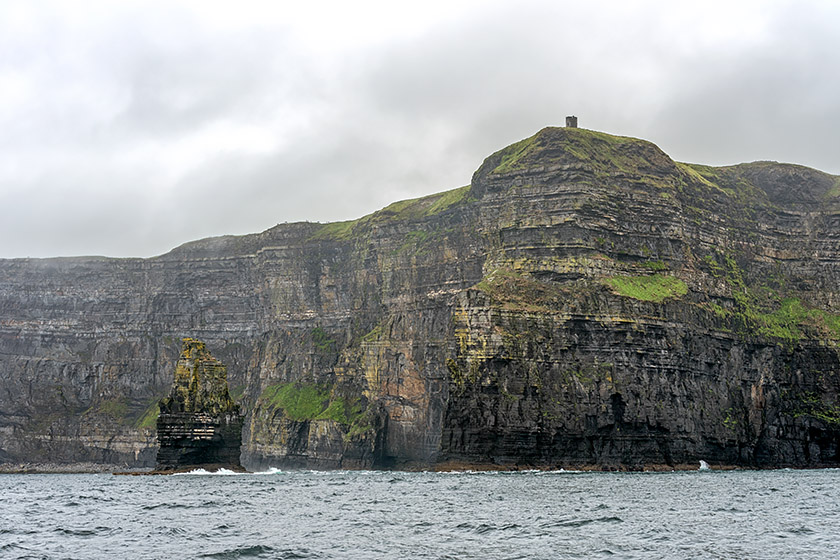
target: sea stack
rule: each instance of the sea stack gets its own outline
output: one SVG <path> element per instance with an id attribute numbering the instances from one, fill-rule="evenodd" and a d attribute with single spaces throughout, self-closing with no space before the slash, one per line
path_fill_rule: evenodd
<path id="1" fill-rule="evenodd" d="M 175 369 L 173 386 L 169 396 L 159 402 L 160 413 L 157 423 L 157 435 L 160 446 L 157 456 L 156 471 L 185 470 L 194 468 L 243 470 L 240 464 L 241 437 L 243 421 L 239 407 L 230 396 L 227 380 L 227 368 L 223 363 L 213 357 L 202 342 L 191 338 L 184 338 L 181 353 Z"/>

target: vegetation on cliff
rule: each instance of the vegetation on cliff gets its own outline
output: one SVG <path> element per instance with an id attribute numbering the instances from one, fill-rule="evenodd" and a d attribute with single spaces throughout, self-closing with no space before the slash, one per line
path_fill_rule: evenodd
<path id="1" fill-rule="evenodd" d="M 264 388 L 259 398 L 264 409 L 270 413 L 279 410 L 289 419 L 295 421 L 330 420 L 345 425 L 353 425 L 358 426 L 363 419 L 364 409 L 361 398 L 349 398 L 334 393 L 334 388 L 324 384 L 317 384 L 302 382 L 272 384 Z"/>
<path id="2" fill-rule="evenodd" d="M 159 413 L 152 399 L 168 389 L 168 365 L 177 357 L 180 334 L 206 337 L 231 367 L 231 382 L 248 417 L 244 455 L 252 466 L 371 467 L 455 460 L 490 463 L 630 465 L 703 460 L 756 465 L 840 464 L 837 413 L 840 400 L 838 227 L 840 178 L 798 166 L 763 162 L 723 167 L 676 163 L 650 142 L 580 129 L 548 128 L 487 158 L 467 187 L 396 203 L 357 220 L 328 224 L 285 224 L 251 236 L 230 236 L 190 243 L 156 259 L 116 261 L 101 259 L 0 263 L 3 385 L 1 395 L 27 395 L 3 400 L 0 451 L 16 458 L 39 452 L 133 462 L 150 446 L 148 428 Z M 195 389 L 193 371 L 185 368 L 174 400 L 186 406 L 215 400 Z M 223 409 L 235 400 L 229 394 L 215 403 Z M 49 390 L 33 389 L 33 378 Z"/>
<path id="3" fill-rule="evenodd" d="M 492 174 L 509 174 L 537 168 L 552 166 L 584 166 L 600 174 L 612 175 L 619 173 L 631 175 L 637 178 L 653 179 L 657 184 L 664 179 L 662 170 L 675 169 L 675 163 L 654 144 L 640 139 L 618 136 L 579 128 L 546 128 L 531 137 L 515 143 L 490 157 L 499 162 L 492 170 Z"/>
<path id="4" fill-rule="evenodd" d="M 688 291 L 686 284 L 681 280 L 672 276 L 658 274 L 642 276 L 625 276 L 609 278 L 606 281 L 619 295 L 639 300 L 659 303 L 668 298 L 676 298 L 686 295 Z"/>
<path id="5" fill-rule="evenodd" d="M 415 199 L 410 199 L 396 202 L 374 213 L 355 220 L 322 224 L 309 238 L 310 241 L 331 240 L 352 240 L 354 236 L 363 235 L 373 227 L 385 224 L 403 222 L 411 222 L 425 219 L 469 201 L 469 185 Z"/>

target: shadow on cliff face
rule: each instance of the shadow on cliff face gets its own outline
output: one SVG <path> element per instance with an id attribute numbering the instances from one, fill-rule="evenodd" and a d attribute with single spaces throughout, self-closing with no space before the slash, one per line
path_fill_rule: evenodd
<path id="1" fill-rule="evenodd" d="M 804 168 L 763 162 L 720 168 L 675 162 L 650 142 L 579 129 L 550 128 L 487 157 L 467 187 L 393 204 L 371 215 L 337 224 L 284 224 L 258 234 L 195 241 L 154 259 L 92 258 L 0 261 L 0 448 L 3 461 L 103 461 L 145 465 L 154 456 L 154 405 L 169 388 L 180 335 L 200 337 L 231 366 L 230 381 L 246 414 L 242 456 L 248 467 L 292 465 L 328 468 L 421 467 L 452 460 L 491 465 L 582 465 L 629 466 L 707 462 L 762 466 L 836 466 L 840 420 L 840 325 L 837 253 L 838 178 Z"/>

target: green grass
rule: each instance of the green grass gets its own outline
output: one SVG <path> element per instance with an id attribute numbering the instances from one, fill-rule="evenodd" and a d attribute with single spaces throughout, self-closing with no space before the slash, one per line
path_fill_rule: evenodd
<path id="1" fill-rule="evenodd" d="M 668 266 L 664 262 L 660 260 L 656 260 L 654 261 L 647 261 L 642 263 L 642 266 L 647 269 L 652 271 L 659 272 L 667 270 Z"/>
<path id="2" fill-rule="evenodd" d="M 424 245 L 433 236 L 428 232 L 421 230 L 417 230 L 415 231 L 411 231 L 406 234 L 403 242 L 397 250 L 397 253 L 401 253 L 414 248 L 418 248 Z"/>
<path id="3" fill-rule="evenodd" d="M 309 239 L 313 241 L 334 239 L 332 240 L 349 240 L 352 236 L 353 230 L 360 220 L 351 220 L 347 221 L 335 222 L 323 224 Z"/>
<path id="4" fill-rule="evenodd" d="M 468 186 L 462 187 L 441 193 L 435 201 L 425 210 L 425 215 L 429 216 L 437 214 L 457 205 L 458 205 L 467 200 L 470 187 Z"/>
<path id="5" fill-rule="evenodd" d="M 840 175 L 835 180 L 833 187 L 825 194 L 824 199 L 828 199 L 840 197 Z"/>
<path id="6" fill-rule="evenodd" d="M 329 387 L 325 385 L 305 383 L 281 383 L 266 387 L 260 396 L 260 400 L 272 409 L 281 409 L 288 418 L 295 421 L 318 420 L 331 420 L 343 425 L 354 425 L 359 423 L 364 414 L 361 398 L 348 398 L 337 395 L 332 395 Z"/>
<path id="7" fill-rule="evenodd" d="M 135 425 L 138 429 L 146 429 L 155 427 L 160 413 L 159 404 L 159 400 L 155 399 L 146 409 L 142 415 L 138 419 Z"/>
<path id="8" fill-rule="evenodd" d="M 756 324 L 759 334 L 766 336 L 784 339 L 793 342 L 800 340 L 804 335 L 801 327 L 810 327 L 815 328 L 834 339 L 840 338 L 840 315 L 830 313 L 820 309 L 806 307 L 798 298 L 784 298 L 778 308 L 769 312 L 765 312 L 759 309 L 748 308 L 746 312 L 748 318 Z"/>
<path id="9" fill-rule="evenodd" d="M 326 409 L 329 403 L 329 389 L 322 385 L 286 383 L 266 387 L 259 398 L 267 403 L 270 407 L 282 409 L 286 416 L 293 420 L 301 421 L 314 419 Z"/>
<path id="10" fill-rule="evenodd" d="M 382 334 L 382 325 L 380 324 L 375 327 L 369 332 L 362 337 L 362 341 L 367 342 L 372 342 L 379 339 Z"/>
<path id="11" fill-rule="evenodd" d="M 125 417 L 128 411 L 128 407 L 124 400 L 117 398 L 109 400 L 101 402 L 97 408 L 100 413 L 110 416 L 115 419 L 121 419 Z"/>
<path id="12" fill-rule="evenodd" d="M 684 185 L 690 184 L 695 187 L 694 196 L 702 200 L 703 196 L 702 190 L 713 191 L 724 194 L 733 201 L 732 208 L 740 213 L 739 220 L 752 219 L 758 208 L 772 206 L 765 191 L 754 183 L 750 172 L 765 166 L 784 167 L 784 165 L 771 162 L 754 162 L 746 164 L 740 164 L 732 166 L 718 167 L 696 164 L 677 163 L 677 167 L 681 170 L 685 179 Z M 696 190 L 699 186 L 701 190 Z"/>
<path id="13" fill-rule="evenodd" d="M 456 206 L 469 202 L 469 185 L 419 198 L 395 202 L 376 212 L 355 220 L 323 224 L 308 240 L 312 241 L 333 240 L 348 240 L 367 231 L 373 226 L 396 222 L 421 220 L 438 214 Z"/>
<path id="14" fill-rule="evenodd" d="M 670 177 L 659 174 L 653 175 L 649 171 L 675 165 L 670 159 L 650 142 L 634 138 L 617 136 L 590 130 L 574 128 L 546 128 L 534 135 L 509 146 L 490 157 L 498 159 L 498 163 L 491 173 L 500 174 L 522 170 L 534 165 L 540 165 L 583 163 L 597 174 L 609 174 L 620 171 L 636 178 L 645 177 L 645 184 L 660 188 L 673 188 L 680 182 L 677 173 Z"/>
<path id="15" fill-rule="evenodd" d="M 328 335 L 326 331 L 320 327 L 317 327 L 312 330 L 312 339 L 315 349 L 320 353 L 324 354 L 334 352 L 336 345 L 336 341 Z"/>
<path id="16" fill-rule="evenodd" d="M 90 414 L 110 417 L 113 420 L 119 423 L 125 423 L 128 417 L 129 411 L 128 402 L 122 397 L 112 397 L 112 398 L 97 402 L 84 412 L 85 415 Z"/>
<path id="17" fill-rule="evenodd" d="M 639 300 L 659 303 L 670 298 L 678 298 L 687 294 L 688 290 L 686 284 L 676 277 L 658 274 L 643 276 L 619 276 L 607 279 L 607 283 L 618 295 Z"/>
<path id="18" fill-rule="evenodd" d="M 229 392 L 231 399 L 235 402 L 240 401 L 243 397 L 245 392 L 246 386 L 244 385 L 238 385 L 238 386 L 231 388 Z"/>
<path id="19" fill-rule="evenodd" d="M 497 174 L 506 173 L 518 169 L 522 160 L 535 149 L 537 135 L 524 139 L 505 148 L 502 152 L 501 161 L 492 172 Z"/>
<path id="20" fill-rule="evenodd" d="M 361 218 L 360 222 L 367 224 L 376 224 L 387 221 L 415 220 L 435 215 L 461 203 L 467 200 L 470 186 L 465 186 L 459 188 L 415 199 L 410 199 L 396 202 L 370 215 Z"/>
<path id="21" fill-rule="evenodd" d="M 829 425 L 840 426 L 840 405 L 834 403 L 826 402 L 821 395 L 813 392 L 806 392 L 798 395 L 798 401 L 795 405 L 794 416 L 797 417 L 808 416 L 822 421 Z"/>
<path id="22" fill-rule="evenodd" d="M 720 172 L 719 168 L 697 164 L 691 164 L 676 162 L 677 167 L 687 177 L 693 181 L 702 184 L 708 188 L 723 192 L 723 189 L 717 184 L 720 180 Z"/>
<path id="23" fill-rule="evenodd" d="M 729 286 L 734 305 L 731 309 L 714 304 L 709 304 L 710 309 L 720 318 L 734 320 L 745 333 L 755 333 L 764 337 L 779 339 L 794 345 L 806 335 L 805 328 L 819 332 L 822 336 L 835 340 L 840 339 L 840 315 L 806 305 L 798 298 L 791 296 L 783 297 L 764 285 L 757 288 L 748 285 L 735 259 L 730 255 L 719 253 L 713 256 L 707 254 L 703 260 L 709 271 L 716 278 L 723 278 Z"/>
<path id="24" fill-rule="evenodd" d="M 355 423 L 363 413 L 360 399 L 346 399 L 342 397 L 335 397 L 329 404 L 326 409 L 319 414 L 315 419 L 328 419 L 344 425 L 349 425 Z"/>

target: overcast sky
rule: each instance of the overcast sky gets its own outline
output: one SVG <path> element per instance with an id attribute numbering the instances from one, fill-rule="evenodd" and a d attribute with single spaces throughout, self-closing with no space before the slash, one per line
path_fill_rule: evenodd
<path id="1" fill-rule="evenodd" d="M 577 114 L 581 127 L 652 140 L 676 160 L 720 165 L 765 159 L 798 163 L 840 175 L 840 1 L 608 2 L 426 0 L 412 5 L 397 1 L 275 2 L 26 1 L 0 0 L 0 257 L 81 255 L 152 256 L 199 237 L 257 232 L 286 221 L 329 221 L 358 218 L 392 202 L 466 185 L 485 156 L 544 127 L 563 124 L 566 114 Z"/>

